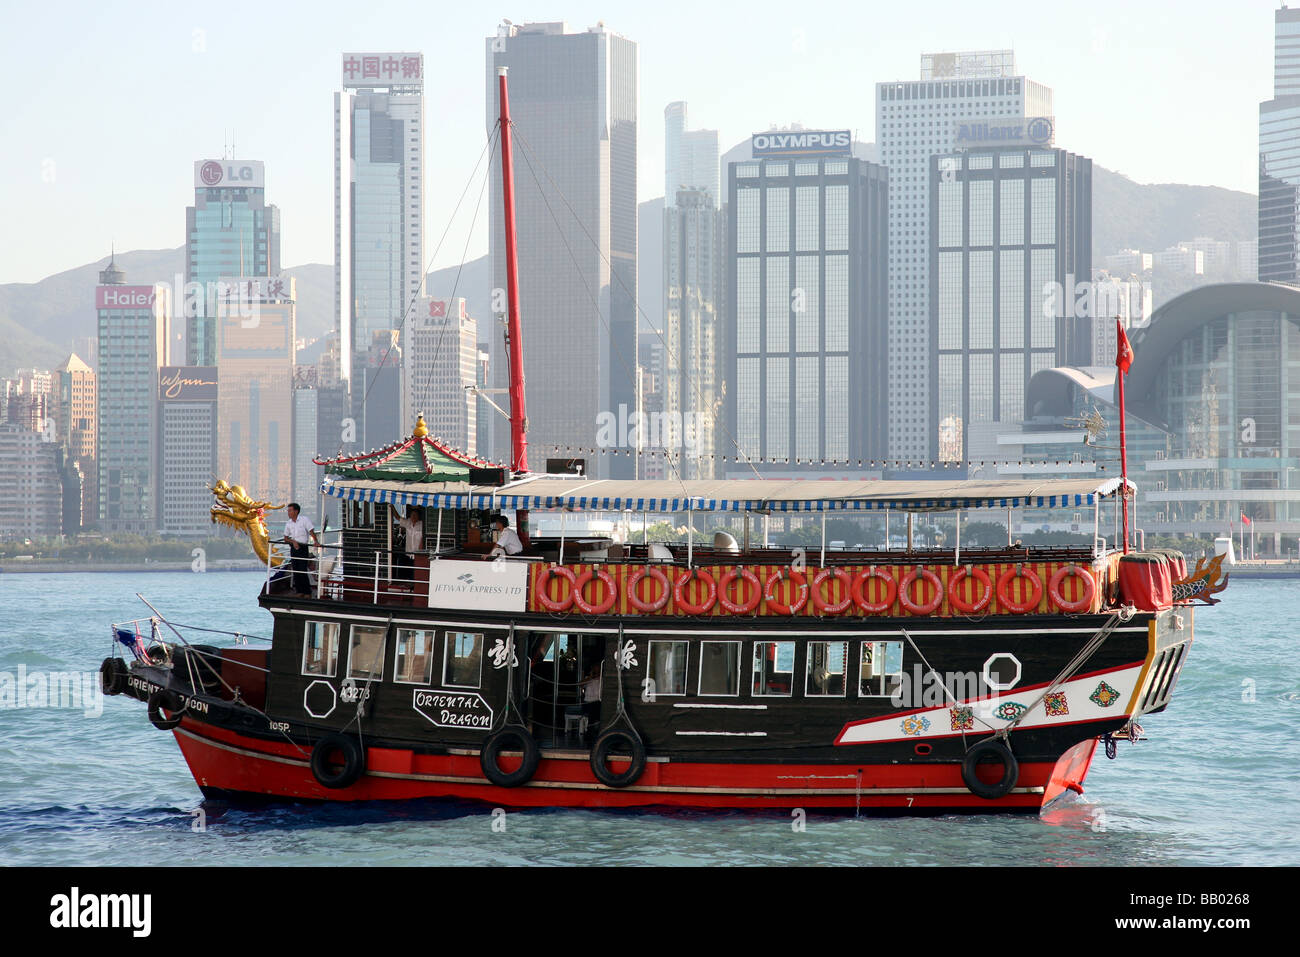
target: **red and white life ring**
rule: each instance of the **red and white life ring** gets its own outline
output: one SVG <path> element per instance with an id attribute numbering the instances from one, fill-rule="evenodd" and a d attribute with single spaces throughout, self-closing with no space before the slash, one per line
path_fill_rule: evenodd
<path id="1" fill-rule="evenodd" d="M 918 565 L 906 574 L 900 583 L 898 598 L 903 608 L 915 615 L 928 615 L 935 611 L 942 602 L 944 595 L 942 582 L 936 574 L 928 569 Z M 930 601 L 923 603 L 918 603 L 911 598 L 911 587 L 919 578 L 933 584 L 935 593 Z"/>
<path id="2" fill-rule="evenodd" d="M 787 573 L 783 570 L 776 570 L 769 575 L 765 583 L 764 596 L 767 607 L 779 615 L 792 615 L 798 613 L 805 605 L 808 599 L 808 587 L 806 577 L 801 571 L 791 570 Z M 798 597 L 789 604 L 781 602 L 773 596 L 773 586 L 776 582 L 787 578 L 796 584 L 798 591 Z"/>
<path id="3" fill-rule="evenodd" d="M 673 589 L 675 607 L 689 615 L 703 615 L 708 613 L 714 606 L 717 596 L 717 585 L 712 575 L 707 571 L 692 568 L 685 571 L 678 579 Z M 686 596 L 686 587 L 693 578 L 697 578 L 705 583 L 706 593 L 704 600 L 698 603 L 691 603 Z"/>
<path id="4" fill-rule="evenodd" d="M 1017 565 L 1003 573 L 998 579 L 997 590 L 999 601 L 1004 609 L 1015 614 L 1025 614 L 1037 607 L 1042 596 L 1043 586 L 1037 574 L 1025 569 L 1023 565 Z M 1024 577 L 1030 584 L 1028 597 L 1023 602 L 1016 602 L 1011 597 L 1011 584 L 1018 577 Z"/>
<path id="5" fill-rule="evenodd" d="M 823 567 L 814 578 L 811 590 L 811 599 L 816 610 L 822 613 L 838 614 L 846 611 L 853 602 L 852 589 L 852 579 L 848 572 L 841 568 L 832 569 Z M 823 594 L 822 586 L 831 576 L 841 583 L 842 597 L 840 601 L 832 603 L 826 600 Z"/>
<path id="6" fill-rule="evenodd" d="M 573 587 L 573 602 L 577 608 L 586 614 L 603 614 L 609 611 L 616 601 L 618 589 L 615 580 L 604 568 L 587 568 L 578 576 Z M 594 578 L 598 578 L 605 586 L 605 598 L 597 604 L 588 603 L 584 595 L 584 588 Z"/>
<path id="7" fill-rule="evenodd" d="M 639 611 L 646 612 L 658 611 L 664 608 L 672 591 L 672 586 L 666 574 L 659 567 L 643 567 L 636 570 L 625 580 L 625 592 L 628 602 Z M 637 589 L 638 583 L 648 575 L 653 580 L 659 583 L 660 587 L 659 597 L 651 601 L 645 601 L 639 597 Z"/>
<path id="8" fill-rule="evenodd" d="M 576 590 L 575 583 L 575 576 L 572 570 L 563 566 L 545 566 L 538 577 L 536 587 L 538 601 L 547 611 L 556 612 L 567 611 L 572 606 Z M 570 587 L 567 599 L 559 601 L 550 598 L 548 592 L 549 577 L 553 575 L 566 579 Z"/>
<path id="9" fill-rule="evenodd" d="M 1050 579 L 1048 588 L 1050 598 L 1060 610 L 1068 613 L 1077 614 L 1091 609 L 1096 589 L 1095 582 L 1090 572 L 1075 563 L 1059 568 Z M 1070 575 L 1077 577 L 1083 584 L 1083 595 L 1075 601 L 1067 601 L 1064 597 L 1063 585 L 1065 578 Z"/>
<path id="10" fill-rule="evenodd" d="M 891 609 L 897 594 L 897 584 L 893 577 L 885 570 L 876 566 L 872 566 L 858 572 L 854 575 L 851 587 L 852 598 L 859 608 L 870 613 L 882 613 Z M 884 596 L 879 602 L 870 602 L 866 599 L 865 586 L 867 581 L 874 577 L 884 583 Z"/>
<path id="11" fill-rule="evenodd" d="M 723 572 L 718 583 L 718 600 L 725 610 L 733 614 L 750 614 L 756 609 L 763 596 L 762 585 L 755 574 L 747 568 L 733 568 Z M 749 586 L 747 598 L 734 601 L 729 597 L 730 584 L 738 578 Z"/>
<path id="12" fill-rule="evenodd" d="M 950 606 L 963 615 L 979 614 L 988 606 L 994 593 L 994 588 L 990 577 L 982 567 L 966 566 L 961 568 L 950 578 L 948 586 L 948 598 Z M 979 582 L 983 592 L 977 600 L 969 602 L 962 598 L 959 585 L 968 576 Z"/>

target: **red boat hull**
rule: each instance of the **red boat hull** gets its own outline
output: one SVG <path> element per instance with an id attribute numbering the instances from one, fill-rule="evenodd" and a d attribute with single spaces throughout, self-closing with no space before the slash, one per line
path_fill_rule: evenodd
<path id="1" fill-rule="evenodd" d="M 468 800 L 504 807 L 627 808 L 661 806 L 710 809 L 749 808 L 785 809 L 802 808 L 893 811 L 1034 812 L 1069 791 L 1080 791 L 1097 742 L 1091 739 L 1074 747 L 1055 763 L 1022 763 L 1016 787 L 1007 796 L 991 801 L 976 796 L 963 784 L 959 765 L 802 765 L 697 763 L 650 761 L 637 784 L 616 790 L 596 781 L 584 752 L 545 751 L 534 778 L 521 787 L 503 788 L 489 783 L 481 772 L 477 752 L 431 755 L 386 748 L 367 748 L 365 774 L 351 787 L 335 790 L 322 787 L 311 774 L 310 751 L 292 744 L 249 737 L 187 718 L 174 733 L 197 783 L 208 796 L 340 801 L 402 800 L 436 798 Z"/>

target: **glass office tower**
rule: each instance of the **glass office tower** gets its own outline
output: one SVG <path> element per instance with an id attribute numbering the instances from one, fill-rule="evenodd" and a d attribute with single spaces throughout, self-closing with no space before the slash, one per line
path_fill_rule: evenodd
<path id="1" fill-rule="evenodd" d="M 195 161 L 194 170 L 195 201 L 186 211 L 186 283 L 198 283 L 198 291 L 190 285 L 185 304 L 186 337 L 185 358 L 189 366 L 211 366 L 217 362 L 216 281 L 230 276 L 266 277 L 280 274 L 280 209 L 265 203 L 265 175 L 263 162 L 226 159 Z"/>

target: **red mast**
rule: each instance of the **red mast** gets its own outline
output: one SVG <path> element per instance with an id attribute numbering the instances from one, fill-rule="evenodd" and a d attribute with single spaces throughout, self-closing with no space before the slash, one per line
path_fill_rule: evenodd
<path id="1" fill-rule="evenodd" d="M 1134 354 L 1118 315 L 1116 319 L 1118 345 L 1116 358 L 1119 411 L 1121 467 L 1122 485 L 1121 489 L 1123 516 L 1123 554 L 1129 554 L 1129 513 L 1126 444 L 1126 422 L 1124 384 L 1124 378 L 1132 363 Z"/>
<path id="2" fill-rule="evenodd" d="M 518 283 L 517 242 L 515 214 L 511 132 L 507 86 L 507 67 L 498 67 L 504 216 L 507 280 L 507 325 L 506 338 L 510 379 L 509 388 L 511 432 L 511 468 L 514 473 L 528 472 L 522 345 Z"/>

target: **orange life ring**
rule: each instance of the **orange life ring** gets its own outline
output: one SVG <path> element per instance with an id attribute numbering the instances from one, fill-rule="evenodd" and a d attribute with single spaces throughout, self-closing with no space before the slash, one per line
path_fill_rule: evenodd
<path id="1" fill-rule="evenodd" d="M 772 594 L 773 584 L 779 580 L 783 580 L 786 576 L 783 570 L 776 570 L 769 575 L 765 584 L 764 595 L 767 607 L 779 615 L 792 615 L 798 613 L 805 605 L 808 599 L 808 587 L 806 577 L 803 573 L 797 570 L 791 570 L 788 575 L 789 580 L 797 582 L 799 596 L 796 600 L 789 604 L 778 601 Z"/>
<path id="2" fill-rule="evenodd" d="M 1024 614 L 1036 608 L 1042 596 L 1043 586 L 1038 576 L 1032 572 L 1026 570 L 1022 564 L 1009 569 L 998 578 L 997 591 L 1000 603 L 1004 609 L 1015 614 Z M 1025 577 L 1030 583 L 1030 596 L 1023 602 L 1017 603 L 1011 597 L 1011 583 L 1018 577 Z"/>
<path id="3" fill-rule="evenodd" d="M 816 610 L 825 613 L 838 614 L 847 610 L 853 601 L 851 590 L 852 586 L 852 579 L 847 571 L 841 568 L 832 569 L 828 568 L 822 568 L 813 579 L 811 591 L 811 599 Z M 841 583 L 843 595 L 840 601 L 832 603 L 825 600 L 821 586 L 832 576 Z"/>
<path id="4" fill-rule="evenodd" d="M 755 610 L 763 596 L 762 584 L 754 573 L 747 568 L 733 568 L 723 572 L 718 583 L 718 600 L 725 610 L 733 614 L 749 614 Z M 729 596 L 729 586 L 738 578 L 752 586 L 749 592 L 749 597 L 741 601 L 733 601 Z"/>
<path id="5" fill-rule="evenodd" d="M 675 607 L 689 615 L 702 615 L 708 613 L 714 606 L 717 596 L 717 585 L 712 575 L 707 571 L 692 568 L 685 571 L 678 579 L 674 587 L 674 595 Z M 698 578 L 706 584 L 706 598 L 698 604 L 689 602 L 686 597 L 685 588 L 692 578 Z"/>
<path id="6" fill-rule="evenodd" d="M 949 579 L 948 592 L 949 604 L 960 613 L 966 615 L 976 614 L 984 610 L 990 603 L 994 590 L 990 577 L 983 568 L 975 566 L 966 566 L 961 568 Z M 982 596 L 977 600 L 969 602 L 962 598 L 958 586 L 968 575 L 976 580 L 982 587 Z"/>
<path id="7" fill-rule="evenodd" d="M 904 576 L 899 586 L 898 595 L 899 601 L 903 608 L 915 615 L 926 615 L 935 611 L 942 602 L 944 595 L 943 583 L 936 574 L 928 569 L 918 565 Z M 913 601 L 910 594 L 911 585 L 918 579 L 932 582 L 935 588 L 935 594 L 931 600 L 923 604 Z"/>
<path id="8" fill-rule="evenodd" d="M 870 613 L 881 613 L 890 609 L 894 602 L 897 594 L 897 584 L 894 578 L 885 570 L 876 566 L 872 566 L 858 572 L 854 575 L 851 587 L 851 591 L 854 602 L 863 610 Z M 885 594 L 883 600 L 876 602 L 867 601 L 865 595 L 865 584 L 869 578 L 877 578 L 884 583 Z"/>
<path id="9" fill-rule="evenodd" d="M 1095 583 L 1093 577 L 1087 570 L 1076 564 L 1070 564 L 1058 569 L 1051 578 L 1049 584 L 1049 595 L 1057 607 L 1064 612 L 1076 614 L 1090 610 L 1095 596 Z M 1083 596 L 1075 601 L 1067 601 L 1064 597 L 1062 586 L 1067 575 L 1077 576 L 1083 583 Z"/>
<path id="10" fill-rule="evenodd" d="M 573 603 L 583 612 L 587 614 L 603 614 L 609 611 L 615 603 L 617 596 L 617 584 L 611 575 L 603 568 L 588 568 L 578 575 L 573 588 Z M 606 596 L 598 605 L 587 602 L 583 593 L 585 587 L 593 578 L 597 578 L 606 585 Z"/>
<path id="11" fill-rule="evenodd" d="M 665 573 L 659 567 L 643 567 L 634 571 L 627 579 L 625 583 L 625 594 L 628 601 L 633 607 L 642 612 L 660 611 L 667 603 L 672 587 Z M 637 584 L 648 575 L 660 584 L 661 588 L 659 597 L 652 601 L 646 601 L 640 598 L 637 592 Z"/>
<path id="12" fill-rule="evenodd" d="M 536 588 L 538 601 L 547 611 L 556 612 L 567 611 L 572 606 L 576 589 L 575 584 L 575 575 L 569 568 L 562 566 L 548 566 L 542 570 L 538 578 Z M 547 592 L 548 579 L 552 574 L 567 579 L 570 587 L 568 598 L 562 601 L 558 601 L 550 598 Z"/>

